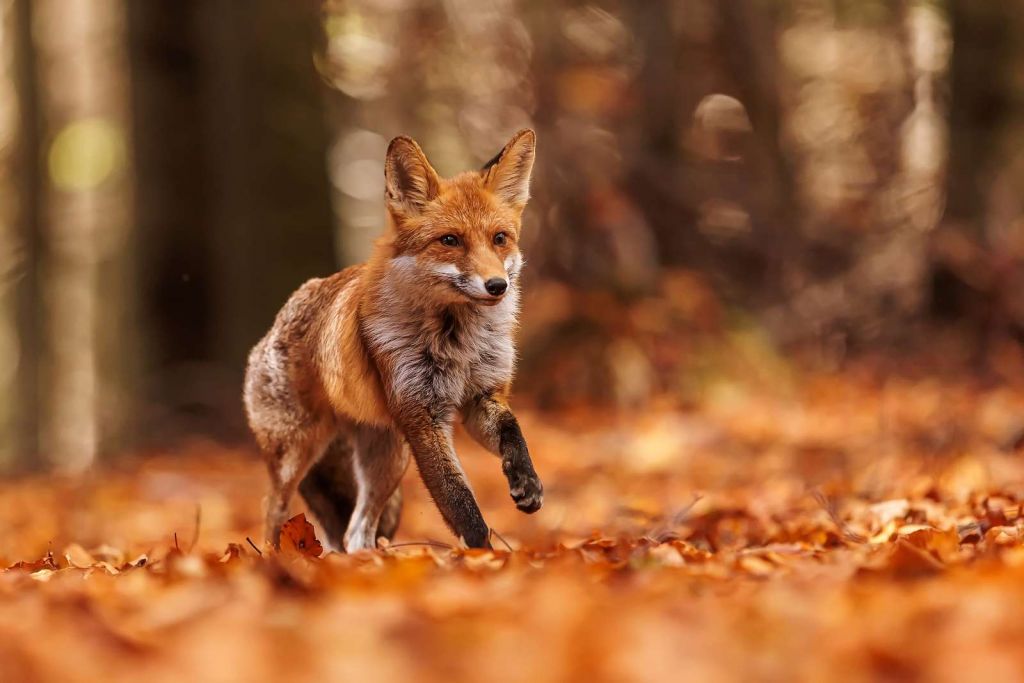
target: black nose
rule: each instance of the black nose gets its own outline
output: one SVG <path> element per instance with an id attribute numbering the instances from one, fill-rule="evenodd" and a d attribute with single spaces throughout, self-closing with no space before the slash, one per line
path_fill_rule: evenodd
<path id="1" fill-rule="evenodd" d="M 484 285 L 487 292 L 493 296 L 500 296 L 505 292 L 508 286 L 506 280 L 499 278 L 492 278 L 487 280 Z"/>

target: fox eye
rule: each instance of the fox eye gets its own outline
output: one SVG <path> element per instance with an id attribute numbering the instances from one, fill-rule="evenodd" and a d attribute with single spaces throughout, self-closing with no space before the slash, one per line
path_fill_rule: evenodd
<path id="1" fill-rule="evenodd" d="M 500 232 L 495 234 L 493 238 L 493 243 L 498 246 L 502 246 L 506 244 L 507 240 L 507 234 L 504 232 Z"/>
<path id="2" fill-rule="evenodd" d="M 448 234 L 441 237 L 439 241 L 445 246 L 450 247 L 457 247 L 460 243 L 459 239 L 456 235 Z"/>

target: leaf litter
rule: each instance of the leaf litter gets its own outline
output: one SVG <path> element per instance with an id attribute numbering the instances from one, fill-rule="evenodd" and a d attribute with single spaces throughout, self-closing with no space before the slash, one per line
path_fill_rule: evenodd
<path id="1" fill-rule="evenodd" d="M 526 517 L 513 510 L 497 461 L 461 437 L 457 446 L 493 532 L 491 551 L 465 549 L 452 540 L 413 472 L 404 481 L 407 504 L 398 538 L 376 551 L 346 555 L 324 551 L 321 531 L 300 511 L 284 526 L 280 552 L 259 542 L 264 472 L 253 452 L 201 443 L 81 480 L 37 477 L 1 482 L 0 589 L 0 681 L 303 681 L 307 680 L 536 681 L 955 680 L 978 677 L 1020 681 L 1024 675 L 1024 462 L 1018 452 L 1000 447 L 1024 410 L 1024 392 L 980 387 L 965 381 L 883 381 L 851 373 L 809 378 L 792 397 L 732 392 L 686 413 L 600 414 L 581 410 L 561 417 L 521 410 L 521 421 L 547 489 L 543 511 Z M 937 424 L 958 435 L 954 447 L 927 437 Z M 644 446 L 658 451 L 656 463 L 635 450 Z"/>

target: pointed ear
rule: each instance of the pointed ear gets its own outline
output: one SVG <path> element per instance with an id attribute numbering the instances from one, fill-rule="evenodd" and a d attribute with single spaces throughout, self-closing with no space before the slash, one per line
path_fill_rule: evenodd
<path id="1" fill-rule="evenodd" d="M 497 196 L 518 211 L 522 211 L 529 198 L 529 185 L 535 157 L 536 135 L 532 129 L 524 129 L 515 134 L 500 153 L 482 169 L 487 187 Z"/>
<path id="2" fill-rule="evenodd" d="M 388 207 L 400 215 L 409 216 L 419 214 L 439 193 L 439 178 L 419 146 L 412 138 L 401 136 L 392 140 L 388 147 L 385 164 L 386 198 Z"/>

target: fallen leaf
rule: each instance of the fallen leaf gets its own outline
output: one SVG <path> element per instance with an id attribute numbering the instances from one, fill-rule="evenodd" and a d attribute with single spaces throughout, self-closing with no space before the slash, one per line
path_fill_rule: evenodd
<path id="1" fill-rule="evenodd" d="M 323 552 L 322 545 L 315 535 L 315 528 L 306 518 L 304 513 L 300 513 L 283 524 L 281 531 L 281 550 L 285 553 L 294 553 L 311 558 L 319 558 Z"/>
<path id="2" fill-rule="evenodd" d="M 89 568 L 95 565 L 97 561 L 95 557 L 78 544 L 74 543 L 66 547 L 63 554 L 69 565 L 81 569 Z"/>

